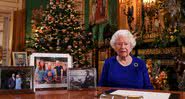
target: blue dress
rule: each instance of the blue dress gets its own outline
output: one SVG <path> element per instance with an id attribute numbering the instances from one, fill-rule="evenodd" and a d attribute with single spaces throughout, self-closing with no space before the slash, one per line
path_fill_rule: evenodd
<path id="1" fill-rule="evenodd" d="M 116 56 L 113 56 L 113 57 L 106 59 L 104 65 L 102 72 L 102 74 L 100 78 L 99 85 L 100 86 L 111 87 L 126 88 L 143 89 L 153 89 L 153 87 L 150 81 L 148 73 L 145 62 L 142 60 L 133 56 L 132 55 L 132 59 L 133 59 L 131 64 L 125 67 L 123 66 L 117 61 Z"/>
<path id="2" fill-rule="evenodd" d="M 21 86 L 22 82 L 21 78 L 16 78 L 16 82 L 15 89 L 21 89 Z"/>
<path id="3" fill-rule="evenodd" d="M 35 72 L 38 76 L 38 79 L 36 81 L 40 83 L 44 83 L 46 81 L 44 80 L 45 70 L 44 69 L 40 70 L 39 70 L 38 66 L 35 71 Z"/>

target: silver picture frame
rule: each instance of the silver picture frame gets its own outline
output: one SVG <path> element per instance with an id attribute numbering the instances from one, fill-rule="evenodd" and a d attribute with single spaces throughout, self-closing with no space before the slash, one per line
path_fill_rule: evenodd
<path id="1" fill-rule="evenodd" d="M 72 58 L 69 54 L 53 53 L 32 53 L 30 57 L 30 66 L 34 66 L 35 70 L 34 76 L 35 75 L 34 81 L 35 87 L 36 89 L 45 88 L 62 88 L 67 89 L 67 85 L 68 81 L 67 79 L 68 75 L 68 69 L 73 67 L 72 64 Z"/>

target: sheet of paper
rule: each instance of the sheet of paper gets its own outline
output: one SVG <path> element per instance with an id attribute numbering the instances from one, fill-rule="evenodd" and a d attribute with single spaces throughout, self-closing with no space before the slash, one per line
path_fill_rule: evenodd
<path id="1" fill-rule="evenodd" d="M 143 96 L 144 99 L 169 99 L 170 95 L 170 93 L 165 93 L 151 92 L 136 91 L 121 90 L 117 90 L 109 94 L 117 95 L 128 96 Z"/>

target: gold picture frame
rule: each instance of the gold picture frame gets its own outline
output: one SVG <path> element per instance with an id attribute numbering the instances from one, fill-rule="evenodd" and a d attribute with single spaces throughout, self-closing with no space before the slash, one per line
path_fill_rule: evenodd
<path id="1" fill-rule="evenodd" d="M 13 61 L 13 65 L 16 66 L 28 66 L 27 52 L 12 52 Z"/>
<path id="2" fill-rule="evenodd" d="M 90 0 L 89 3 L 89 20 L 90 24 L 97 24 L 102 23 L 106 21 L 107 21 L 108 17 L 108 0 Z"/>

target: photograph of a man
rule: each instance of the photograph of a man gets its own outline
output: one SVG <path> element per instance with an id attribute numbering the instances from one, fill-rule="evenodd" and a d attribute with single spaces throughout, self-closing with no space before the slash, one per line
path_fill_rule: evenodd
<path id="1" fill-rule="evenodd" d="M 56 70 L 56 80 L 57 82 L 61 82 L 63 79 L 64 81 L 67 76 L 67 68 L 64 62 L 57 60 L 56 60 L 54 69 Z"/>
<path id="2" fill-rule="evenodd" d="M 45 77 L 44 78 L 47 83 L 54 83 L 55 81 L 55 73 L 53 69 L 52 70 L 52 66 L 51 62 L 49 62 L 47 68 L 47 70 L 45 72 Z"/>
<path id="3" fill-rule="evenodd" d="M 13 55 L 14 65 L 17 66 L 26 66 L 27 64 L 27 54 L 24 52 L 14 52 Z"/>

